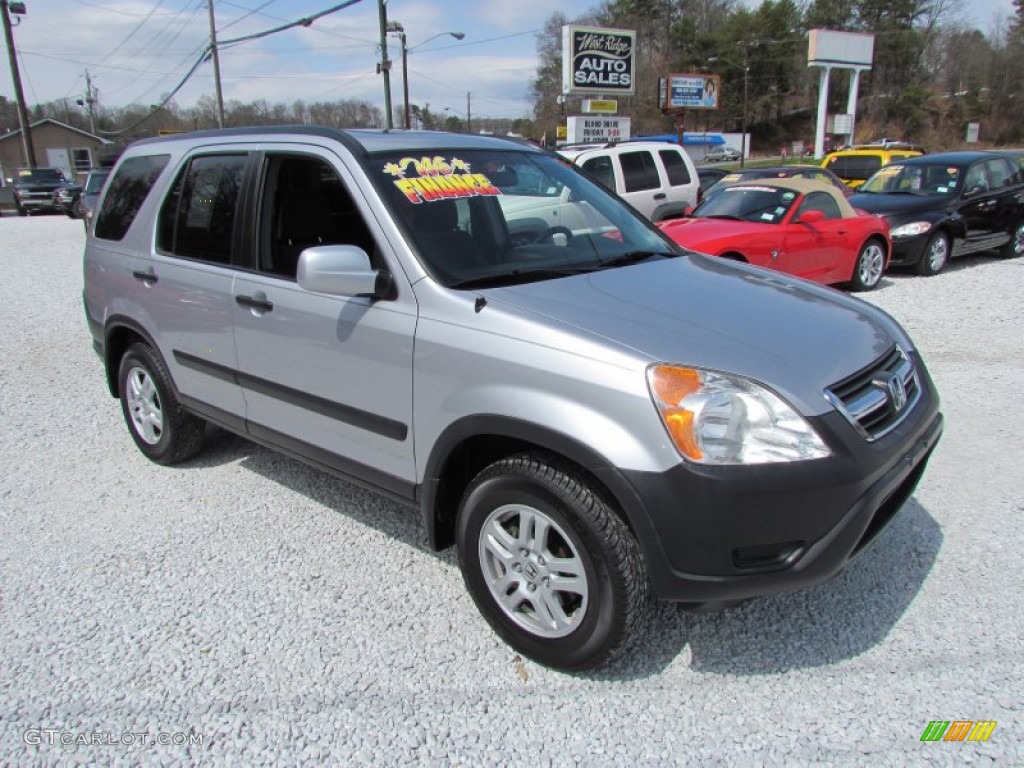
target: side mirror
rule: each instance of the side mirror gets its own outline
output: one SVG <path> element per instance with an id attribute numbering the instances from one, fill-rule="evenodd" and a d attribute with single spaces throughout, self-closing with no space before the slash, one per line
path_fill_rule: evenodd
<path id="1" fill-rule="evenodd" d="M 351 245 L 328 245 L 311 247 L 302 251 L 299 257 L 296 276 L 298 284 L 307 291 L 350 297 L 363 296 L 374 298 L 383 298 L 391 292 L 392 287 L 391 276 L 387 271 L 372 269 L 368 254 L 361 248 Z"/>
<path id="2" fill-rule="evenodd" d="M 975 185 L 968 189 L 965 194 L 965 197 L 971 197 L 976 196 L 983 193 L 987 191 L 987 188 L 981 185 Z"/>
<path id="3" fill-rule="evenodd" d="M 824 212 L 817 210 L 809 210 L 799 214 L 798 222 L 802 224 L 813 224 L 824 220 L 825 216 Z"/>

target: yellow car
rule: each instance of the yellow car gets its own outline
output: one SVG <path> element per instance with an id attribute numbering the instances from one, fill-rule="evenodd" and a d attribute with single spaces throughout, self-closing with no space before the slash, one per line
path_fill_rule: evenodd
<path id="1" fill-rule="evenodd" d="M 924 154 L 925 150 L 921 147 L 900 142 L 888 142 L 876 144 L 859 145 L 839 150 L 826 155 L 821 163 L 822 167 L 831 170 L 851 188 L 855 188 L 861 185 L 880 168 L 892 162 Z"/>

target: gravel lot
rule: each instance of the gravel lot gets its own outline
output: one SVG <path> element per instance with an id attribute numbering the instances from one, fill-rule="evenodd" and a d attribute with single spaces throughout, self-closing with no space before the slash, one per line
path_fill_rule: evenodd
<path id="1" fill-rule="evenodd" d="M 218 430 L 199 459 L 172 469 L 151 464 L 134 448 L 91 347 L 81 304 L 82 224 L 64 217 L 5 218 L 0 219 L 0 648 L 0 765 L 229 764 L 521 765 L 546 766 L 1024 764 L 1024 522 L 1024 407 L 1024 261 L 971 256 L 931 279 L 892 275 L 869 298 L 904 322 L 922 350 L 943 397 L 947 431 L 916 495 L 880 539 L 839 578 L 815 589 L 751 602 L 716 615 L 696 616 L 664 603 L 654 606 L 645 634 L 613 668 L 574 677 L 522 662 L 493 635 L 465 592 L 452 552 L 430 552 L 417 514 Z M 930 720 L 997 720 L 987 743 L 923 743 L 918 740 Z"/>

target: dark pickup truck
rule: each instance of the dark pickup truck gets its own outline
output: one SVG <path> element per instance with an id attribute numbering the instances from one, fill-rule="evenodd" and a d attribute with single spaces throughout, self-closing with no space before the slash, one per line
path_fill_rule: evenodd
<path id="1" fill-rule="evenodd" d="M 59 210 L 54 195 L 56 190 L 70 183 L 59 168 L 23 168 L 15 170 L 13 176 L 7 179 L 8 186 L 13 188 L 14 202 L 19 215 L 25 216 L 38 211 L 54 211 Z"/>

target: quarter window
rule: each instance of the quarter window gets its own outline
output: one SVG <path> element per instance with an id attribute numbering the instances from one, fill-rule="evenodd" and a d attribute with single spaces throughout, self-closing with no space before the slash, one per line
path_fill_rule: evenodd
<path id="1" fill-rule="evenodd" d="M 97 216 L 94 233 L 97 238 L 118 241 L 124 237 L 159 176 L 169 161 L 169 155 L 155 155 L 129 158 L 119 166 L 111 181 L 102 207 Z"/>
<path id="2" fill-rule="evenodd" d="M 229 265 L 232 259 L 232 243 L 243 176 L 247 161 L 247 155 L 217 155 L 196 157 L 182 171 L 162 207 L 158 227 L 157 245 L 160 250 L 180 256 Z"/>

